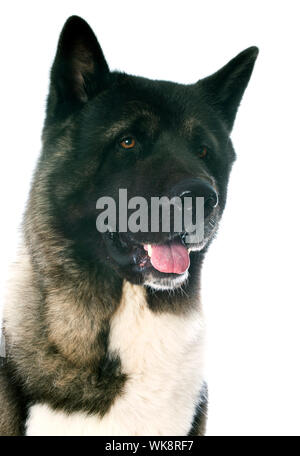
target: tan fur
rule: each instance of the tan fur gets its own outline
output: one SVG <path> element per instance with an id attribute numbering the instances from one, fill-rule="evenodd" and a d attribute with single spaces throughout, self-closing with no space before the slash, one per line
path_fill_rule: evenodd
<path id="1" fill-rule="evenodd" d="M 48 406 L 38 404 L 31 408 L 27 426 L 27 435 L 186 435 L 191 428 L 203 383 L 203 344 L 204 326 L 200 306 L 185 316 L 167 313 L 159 314 L 151 312 L 146 301 L 145 288 L 125 282 L 120 306 L 112 318 L 109 345 L 110 352 L 116 352 L 120 356 L 122 367 L 128 378 L 122 395 L 117 398 L 108 412 L 101 419 L 95 415 L 88 416 L 82 412 L 67 415 L 62 412 L 56 412 Z"/>
<path id="2" fill-rule="evenodd" d="M 62 290 L 56 291 L 54 290 L 47 299 L 46 304 L 45 319 L 47 323 L 48 335 L 49 341 L 59 348 L 62 355 L 75 364 L 84 365 L 92 363 L 101 356 L 97 342 L 98 335 L 102 328 L 103 322 L 99 316 L 99 310 L 96 302 L 92 300 L 84 307 L 74 300 L 74 298 L 67 293 L 63 294 Z"/>
<path id="3" fill-rule="evenodd" d="M 36 286 L 36 279 L 27 250 L 23 248 L 18 262 L 15 266 L 15 272 L 9 297 L 4 309 L 4 319 L 5 333 L 8 349 L 8 357 L 13 359 L 14 365 L 26 391 L 35 390 L 37 395 L 41 392 L 51 402 L 58 405 L 62 402 L 67 406 L 66 397 L 70 402 L 69 408 L 79 400 L 84 399 L 87 407 L 93 408 L 94 401 L 98 402 L 99 411 L 104 413 L 121 388 L 125 380 L 123 373 L 119 369 L 117 364 L 112 372 L 108 361 L 110 381 L 106 377 L 104 368 L 102 377 L 99 378 L 99 366 L 104 354 L 105 345 L 96 340 L 96 332 L 101 332 L 101 326 L 106 326 L 105 313 L 100 311 L 99 304 L 92 296 L 87 295 L 88 302 L 82 303 L 80 294 L 76 297 L 71 293 L 60 294 L 50 293 L 45 305 L 41 306 L 42 299 Z"/>
<path id="4" fill-rule="evenodd" d="M 11 385 L 9 380 L 6 376 L 4 371 L 1 367 L 0 376 L 0 436 L 13 436 L 20 435 L 22 431 L 22 426 L 20 418 L 20 408 L 18 403 L 16 399 L 16 393 L 14 389 Z"/>

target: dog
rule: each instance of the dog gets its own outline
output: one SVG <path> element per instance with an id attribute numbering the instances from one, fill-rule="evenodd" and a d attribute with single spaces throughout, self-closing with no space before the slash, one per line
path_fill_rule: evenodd
<path id="1" fill-rule="evenodd" d="M 207 390 L 203 370 L 204 324 L 200 300 L 200 272 L 206 252 L 216 232 L 225 205 L 228 181 L 235 154 L 230 136 L 238 107 L 251 75 L 258 52 L 256 47 L 248 48 L 214 74 L 190 85 L 148 79 L 110 70 L 94 33 L 83 19 L 73 15 L 67 20 L 61 33 L 50 77 L 50 86 L 42 137 L 43 149 L 34 175 L 23 224 L 23 239 L 4 311 L 3 333 L 5 338 L 6 356 L 2 363 L 0 381 L 0 435 L 51 435 L 204 436 L 207 411 Z M 126 189 L 128 197 L 140 196 L 147 200 L 164 195 L 181 198 L 185 196 L 204 198 L 204 233 L 201 241 L 186 244 L 187 231 L 150 231 L 123 232 L 119 229 L 100 232 L 95 228 L 99 211 L 96 203 L 102 195 L 118 202 L 119 189 Z"/>

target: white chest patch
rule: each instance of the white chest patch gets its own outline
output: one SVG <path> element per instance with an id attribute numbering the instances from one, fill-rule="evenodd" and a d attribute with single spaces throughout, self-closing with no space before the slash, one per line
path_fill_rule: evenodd
<path id="1" fill-rule="evenodd" d="M 142 287 L 124 283 L 122 302 L 111 323 L 109 350 L 119 354 L 123 371 L 128 375 L 123 394 L 117 398 L 107 414 L 102 418 L 81 413 L 76 413 L 68 415 L 63 412 L 52 411 L 46 404 L 38 404 L 31 407 L 27 423 L 27 435 L 108 435 L 112 436 L 131 435 L 186 435 L 190 430 L 203 381 L 203 340 L 204 326 L 200 310 L 185 316 L 180 316 L 164 313 L 154 313 L 148 308 L 145 298 L 145 291 Z"/>

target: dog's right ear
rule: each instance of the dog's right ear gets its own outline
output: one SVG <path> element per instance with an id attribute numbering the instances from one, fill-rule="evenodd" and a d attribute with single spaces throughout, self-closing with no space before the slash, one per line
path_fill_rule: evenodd
<path id="1" fill-rule="evenodd" d="M 63 28 L 60 36 L 56 54 L 51 73 L 50 91 L 48 101 L 48 115 L 53 116 L 65 117 L 79 108 L 107 86 L 109 75 L 109 69 L 100 46 L 95 35 L 90 27 L 84 20 L 77 16 L 73 16 L 68 19 Z"/>

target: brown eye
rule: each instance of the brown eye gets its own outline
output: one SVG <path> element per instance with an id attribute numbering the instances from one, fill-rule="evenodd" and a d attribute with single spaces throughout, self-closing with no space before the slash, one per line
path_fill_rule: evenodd
<path id="1" fill-rule="evenodd" d="M 123 139 L 120 144 L 124 149 L 130 149 L 134 147 L 136 143 L 135 139 L 132 137 L 127 137 Z"/>
<path id="2" fill-rule="evenodd" d="M 201 146 L 199 151 L 198 155 L 200 158 L 204 158 L 206 157 L 208 152 L 208 148 L 205 146 Z"/>

